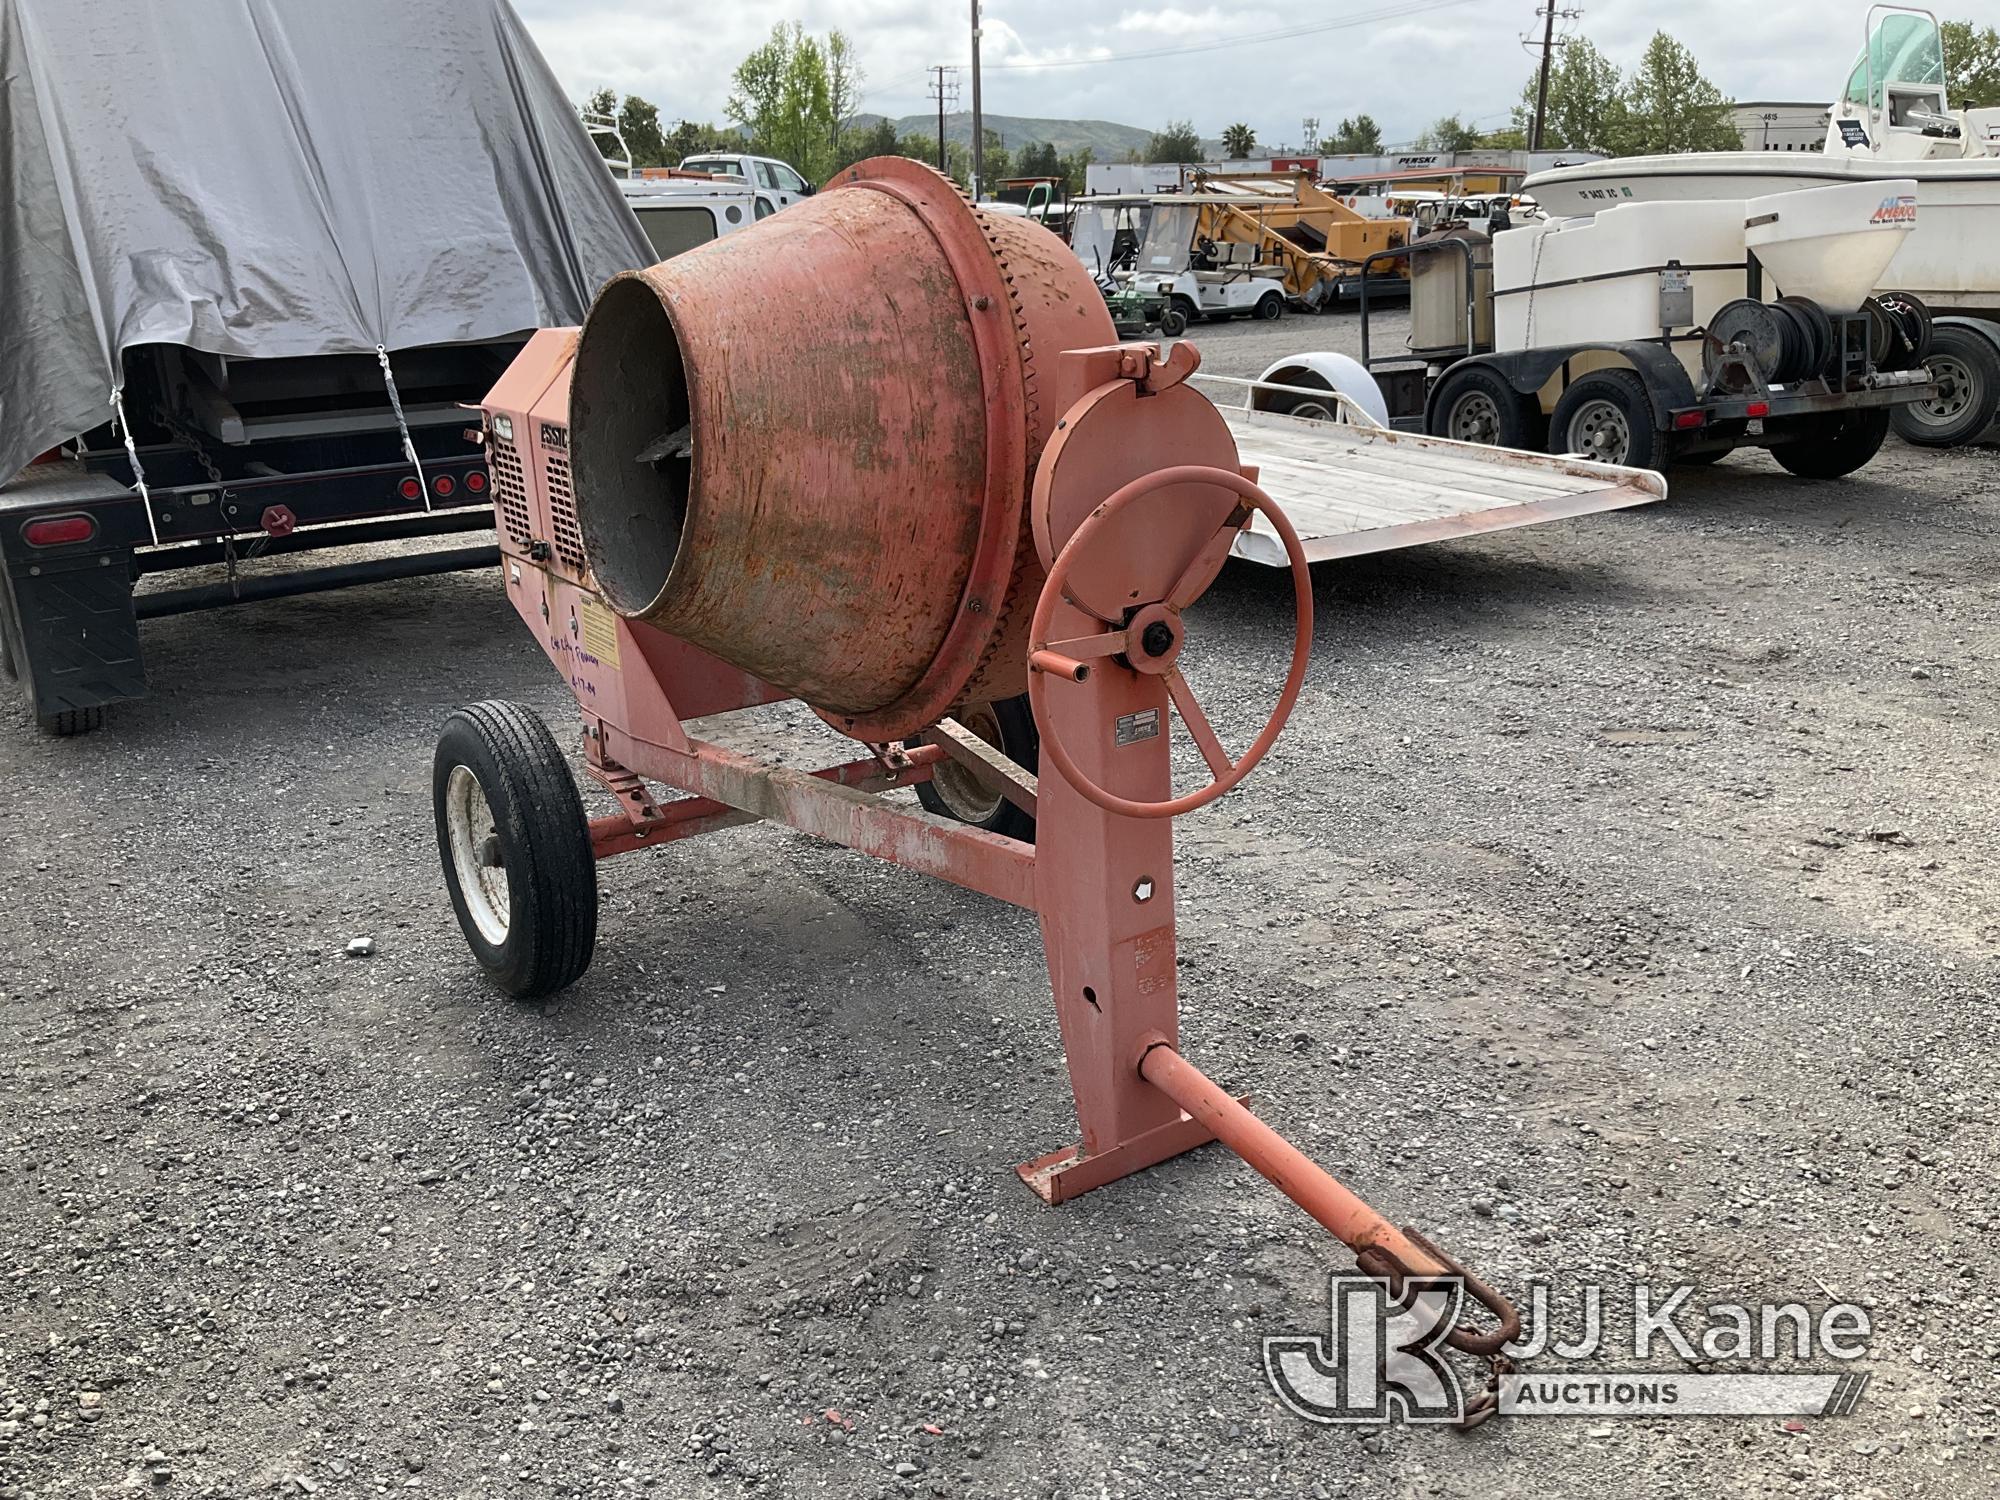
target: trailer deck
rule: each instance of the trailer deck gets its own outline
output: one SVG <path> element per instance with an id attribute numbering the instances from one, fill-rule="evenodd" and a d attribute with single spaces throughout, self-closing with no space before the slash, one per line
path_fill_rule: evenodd
<path id="1" fill-rule="evenodd" d="M 1245 466 L 1255 466 L 1258 484 L 1282 504 L 1314 562 L 1382 552 L 1650 503 L 1666 497 L 1667 483 L 1658 473 L 1393 431 L 1358 420 L 1338 423 L 1220 405 Z M 1285 566 L 1285 553 L 1275 533 L 1259 515 L 1234 544 L 1234 555 L 1262 564 Z"/>

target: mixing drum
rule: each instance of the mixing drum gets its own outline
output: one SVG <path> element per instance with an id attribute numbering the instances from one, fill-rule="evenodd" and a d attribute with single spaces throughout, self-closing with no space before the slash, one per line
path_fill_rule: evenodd
<path id="1" fill-rule="evenodd" d="M 1055 352 L 1117 342 L 1104 301 L 1079 261 L 1039 225 L 974 210 L 939 173 L 902 158 L 873 158 L 844 171 L 825 192 L 740 234 L 607 283 L 583 327 L 571 389 L 572 457 L 582 546 L 605 601 L 622 616 L 654 625 L 798 696 L 857 739 L 902 739 L 966 702 L 1018 695 L 1026 687 L 1024 631 L 1044 574 L 1027 535 L 1023 496 L 1061 410 L 1043 394 Z"/>

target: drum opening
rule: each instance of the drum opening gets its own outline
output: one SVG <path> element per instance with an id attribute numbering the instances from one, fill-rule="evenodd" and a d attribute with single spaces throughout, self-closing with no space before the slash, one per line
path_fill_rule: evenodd
<path id="1" fill-rule="evenodd" d="M 623 616 L 644 615 L 661 595 L 676 558 L 684 528 L 692 479 L 694 435 L 689 391 L 678 335 L 656 288 L 635 275 L 609 282 L 595 302 L 579 342 L 571 388 L 571 451 L 578 522 L 585 555 L 605 600 Z"/>

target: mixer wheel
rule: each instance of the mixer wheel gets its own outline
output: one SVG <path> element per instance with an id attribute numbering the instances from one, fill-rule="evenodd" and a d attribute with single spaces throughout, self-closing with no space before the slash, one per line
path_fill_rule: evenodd
<path id="1" fill-rule="evenodd" d="M 1803 435 L 1797 439 L 1774 445 L 1770 450 L 1775 461 L 1798 477 L 1820 480 L 1844 477 L 1868 463 L 1880 448 L 1890 428 L 1890 408 L 1872 407 L 1818 416 L 1801 423 L 1797 428 Z"/>
<path id="2" fill-rule="evenodd" d="M 927 811 L 1019 841 L 1034 842 L 1035 818 L 986 788 L 952 761 L 942 761 L 933 767 L 931 779 L 916 786 L 918 798 Z M 970 704 L 956 715 L 960 724 L 1030 773 L 1038 770 L 1039 736 L 1026 694 L 987 704 Z"/>
<path id="3" fill-rule="evenodd" d="M 497 986 L 516 998 L 537 998 L 560 990 L 582 975 L 593 957 L 597 922 L 596 865 L 581 799 L 562 752 L 541 720 L 526 708 L 503 701 L 483 701 L 460 709 L 447 720 L 433 759 L 433 804 L 440 857 L 458 922 L 476 958 Z"/>

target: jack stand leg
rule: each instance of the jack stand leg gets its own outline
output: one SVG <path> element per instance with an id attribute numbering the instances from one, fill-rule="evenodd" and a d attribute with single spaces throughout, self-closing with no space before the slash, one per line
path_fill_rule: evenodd
<path id="1" fill-rule="evenodd" d="M 1056 1204 L 1214 1140 L 1214 1132 L 1141 1076 L 1139 1064 L 1148 1034 L 1178 1036 L 1171 819 L 1132 819 L 1108 813 L 1083 797 L 1058 773 L 1040 777 L 1036 861 L 1037 905 L 1082 1137 L 1081 1143 L 1018 1166 L 1017 1173 L 1046 1200 Z M 1103 660 L 1083 684 L 1065 686 L 1052 707 L 1081 770 L 1120 795 L 1155 801 L 1170 794 L 1168 699 L 1161 680 Z M 1065 606 L 1078 635 L 1102 627 Z"/>

